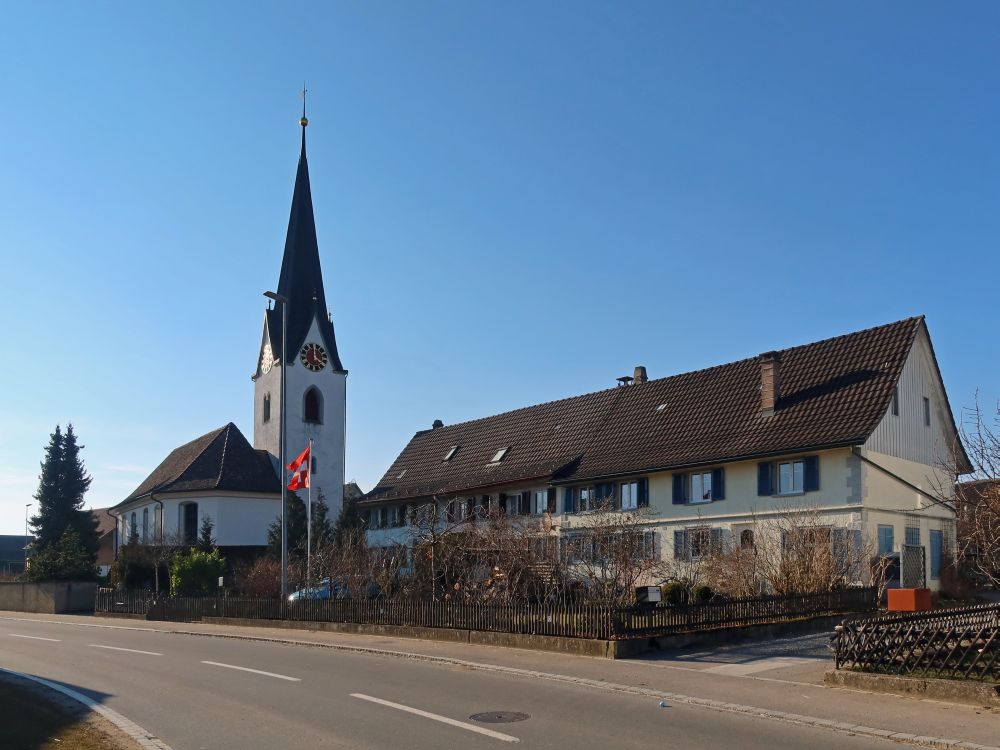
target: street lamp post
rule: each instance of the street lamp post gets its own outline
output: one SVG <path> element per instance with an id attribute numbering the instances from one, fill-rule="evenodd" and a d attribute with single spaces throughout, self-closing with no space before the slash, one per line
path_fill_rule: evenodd
<path id="1" fill-rule="evenodd" d="M 266 291 L 263 295 L 280 305 L 281 313 L 281 338 L 279 408 L 279 478 L 281 485 L 281 594 L 283 601 L 288 595 L 287 505 L 287 491 L 285 477 L 286 455 L 285 436 L 286 414 L 286 361 L 287 335 L 287 298 L 274 292 Z"/>
<path id="2" fill-rule="evenodd" d="M 24 571 L 26 574 L 27 568 L 28 548 L 29 544 L 28 540 L 29 534 L 28 535 L 29 527 L 29 517 L 28 510 L 33 504 L 28 502 L 25 506 L 25 537 L 23 554 L 24 552 Z"/>

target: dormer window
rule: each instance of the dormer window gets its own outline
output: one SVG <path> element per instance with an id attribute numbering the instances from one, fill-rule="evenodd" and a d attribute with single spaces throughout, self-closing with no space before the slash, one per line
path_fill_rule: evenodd
<path id="1" fill-rule="evenodd" d="M 505 457 L 508 452 L 510 447 L 508 446 L 500 449 L 494 454 L 489 463 L 499 463 Z"/>
<path id="2" fill-rule="evenodd" d="M 444 462 L 449 462 L 453 457 L 456 453 L 459 447 L 458 445 L 454 445 L 449 448 L 442 460 Z"/>

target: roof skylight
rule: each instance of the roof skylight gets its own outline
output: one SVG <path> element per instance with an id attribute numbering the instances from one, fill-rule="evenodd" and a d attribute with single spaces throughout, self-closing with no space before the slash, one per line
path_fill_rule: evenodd
<path id="1" fill-rule="evenodd" d="M 397 475 L 397 479 L 402 479 L 406 473 L 407 469 L 405 468 Z"/>
<path id="2" fill-rule="evenodd" d="M 497 463 L 501 461 L 506 455 L 509 450 L 509 446 L 502 448 L 495 453 L 491 459 L 490 463 Z"/>
<path id="3" fill-rule="evenodd" d="M 450 447 L 443 459 L 443 462 L 447 462 L 450 461 L 457 451 L 459 447 L 458 444 Z"/>

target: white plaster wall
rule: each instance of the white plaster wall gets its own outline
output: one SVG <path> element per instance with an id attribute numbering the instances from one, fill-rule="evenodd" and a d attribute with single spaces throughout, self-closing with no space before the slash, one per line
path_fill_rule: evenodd
<path id="1" fill-rule="evenodd" d="M 172 539 L 180 537 L 182 532 L 181 504 L 195 501 L 198 505 L 198 529 L 206 516 L 210 516 L 214 524 L 214 535 L 219 546 L 257 546 L 267 544 L 267 528 L 280 514 L 280 497 L 265 495 L 242 495 L 234 493 L 203 495 L 192 493 L 176 493 L 159 498 L 163 504 L 163 536 Z M 141 535 L 142 511 L 148 507 L 150 515 L 150 542 L 154 542 L 153 520 L 156 516 L 157 503 L 148 501 L 130 506 L 121 512 L 127 526 L 121 542 L 127 542 L 131 512 L 135 512 Z"/>
<path id="2" fill-rule="evenodd" d="M 313 449 L 318 469 L 312 478 L 313 499 L 317 499 L 322 492 L 332 517 L 337 517 L 343 502 L 343 486 L 345 479 L 346 435 L 346 373 L 333 372 L 329 364 L 321 372 L 313 372 L 302 366 L 297 352 L 288 352 L 288 366 L 275 365 L 270 372 L 256 379 L 254 390 L 254 448 L 267 450 L 276 457 L 279 451 L 278 438 L 281 411 L 280 400 L 280 386 L 282 370 L 287 373 L 286 463 L 291 462 L 306 446 L 310 438 L 314 441 Z M 307 423 L 302 420 L 305 391 L 315 385 L 322 393 L 322 424 Z M 269 422 L 263 423 L 262 405 L 264 393 L 270 393 L 271 409 Z M 318 327 L 314 321 L 305 343 L 321 343 Z"/>

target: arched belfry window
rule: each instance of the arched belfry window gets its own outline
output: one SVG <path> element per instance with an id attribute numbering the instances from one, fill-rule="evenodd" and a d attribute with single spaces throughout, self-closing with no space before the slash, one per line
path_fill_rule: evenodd
<path id="1" fill-rule="evenodd" d="M 266 423 L 270 420 L 271 414 L 271 402 L 269 393 L 265 393 L 263 398 L 262 411 L 262 421 Z"/>
<path id="2" fill-rule="evenodd" d="M 322 395 L 317 387 L 312 386 L 304 393 L 303 416 L 303 421 L 309 423 L 322 424 L 323 403 Z"/>

